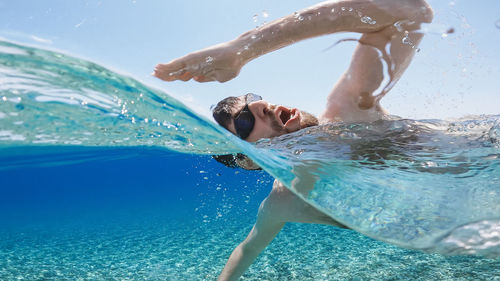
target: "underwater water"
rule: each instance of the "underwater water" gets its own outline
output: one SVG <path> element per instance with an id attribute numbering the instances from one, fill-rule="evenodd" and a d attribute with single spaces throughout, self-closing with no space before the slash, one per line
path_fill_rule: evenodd
<path id="1" fill-rule="evenodd" d="M 233 248 L 245 237 L 252 225 L 259 204 L 269 191 L 274 177 L 279 179 L 298 195 L 354 230 L 343 230 L 331 227 L 293 224 L 287 226 L 245 274 L 242 280 L 295 280 L 396 279 L 491 280 L 500 275 L 500 116 L 478 116 L 457 120 L 405 120 L 396 118 L 369 124 L 335 124 L 311 128 L 253 145 L 240 140 L 164 93 L 93 63 L 55 52 L 0 41 L 0 198 L 1 202 L 0 279 L 35 279 L 206 280 L 215 279 Z M 262 173 L 225 169 L 209 158 L 211 153 L 245 153 L 263 168 Z M 306 185 L 294 185 L 296 177 L 310 179 Z M 408 250 L 394 245 L 422 251 Z"/>

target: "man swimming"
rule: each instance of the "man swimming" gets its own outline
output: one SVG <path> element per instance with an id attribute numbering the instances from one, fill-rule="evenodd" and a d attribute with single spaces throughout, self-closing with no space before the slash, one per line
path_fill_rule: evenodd
<path id="1" fill-rule="evenodd" d="M 234 134 L 247 141 L 254 142 L 262 138 L 270 138 L 297 131 L 305 127 L 334 122 L 370 122 L 384 118 L 387 114 L 380 105 L 380 100 L 399 79 L 411 61 L 423 36 L 419 31 L 421 23 L 428 23 L 432 21 L 433 13 L 431 7 L 423 0 L 346 0 L 324 2 L 282 18 L 243 34 L 234 40 L 194 52 L 165 64 L 156 65 L 154 75 L 162 80 L 169 81 L 179 80 L 186 81 L 193 79 L 199 82 L 217 81 L 225 82 L 237 76 L 244 65 L 257 57 L 308 38 L 340 32 L 356 32 L 362 34 L 353 55 L 350 65 L 328 95 L 324 112 L 317 118 L 298 109 L 271 104 L 252 94 L 224 99 L 214 108 L 214 118 L 222 126 Z M 220 275 L 218 280 L 237 280 L 260 253 L 273 239 L 287 222 L 317 223 L 344 227 L 291 192 L 276 179 L 269 195 L 260 205 L 256 222 L 246 239 L 235 248 Z M 306 173 L 297 172 L 304 176 L 296 178 L 293 183 L 297 192 L 307 194 L 308 186 L 315 181 Z M 389 76 L 389 82 L 384 86 L 384 63 Z M 246 160 L 237 163 L 245 168 L 256 168 L 250 166 L 246 167 Z"/>

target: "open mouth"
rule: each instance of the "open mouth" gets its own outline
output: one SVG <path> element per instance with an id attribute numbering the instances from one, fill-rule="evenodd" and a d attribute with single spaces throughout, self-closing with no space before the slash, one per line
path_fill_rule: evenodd
<path id="1" fill-rule="evenodd" d="M 287 108 L 282 106 L 279 106 L 276 111 L 276 119 L 279 119 L 281 122 L 283 127 L 285 127 L 290 124 L 296 119 L 299 118 L 299 114 L 298 110 L 294 108 L 292 109 Z"/>
<path id="2" fill-rule="evenodd" d="M 279 116 L 281 120 L 283 125 L 285 125 L 290 118 L 291 116 L 291 112 L 286 110 L 282 110 Z"/>

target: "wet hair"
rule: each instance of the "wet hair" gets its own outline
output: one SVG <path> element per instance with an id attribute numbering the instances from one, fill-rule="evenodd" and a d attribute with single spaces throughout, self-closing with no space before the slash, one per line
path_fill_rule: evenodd
<path id="1" fill-rule="evenodd" d="M 217 103 L 217 104 L 212 110 L 212 115 L 216 122 L 227 130 L 229 130 L 228 128 L 232 118 L 232 110 L 239 101 L 238 97 L 232 97 L 232 96 L 224 99 Z M 233 168 L 243 168 L 249 170 L 257 170 L 262 169 L 255 164 L 245 155 L 241 153 L 235 154 L 215 155 L 211 156 L 218 162 L 223 164 L 228 167 Z"/>
<path id="2" fill-rule="evenodd" d="M 228 130 L 228 127 L 232 118 L 232 116 L 231 111 L 238 102 L 239 101 L 237 97 L 227 97 L 219 102 L 213 109 L 212 112 L 213 117 L 217 123 L 223 127 Z"/>
<path id="3" fill-rule="evenodd" d="M 213 158 L 218 162 L 223 164 L 227 167 L 234 168 L 242 168 L 248 170 L 261 170 L 262 168 L 260 167 L 252 161 L 249 157 L 244 154 L 240 153 L 235 154 L 217 155 L 212 155 Z"/>
<path id="4" fill-rule="evenodd" d="M 232 118 L 233 118 L 231 113 L 233 108 L 239 101 L 239 97 L 227 97 L 219 102 L 212 110 L 213 117 L 217 123 L 223 127 L 227 130 L 229 130 L 228 128 Z M 242 168 L 248 170 L 260 170 L 261 168 L 256 164 L 247 156 L 243 154 L 239 153 L 237 154 L 215 155 L 211 156 L 217 161 L 223 164 L 228 167 L 235 168 Z M 301 111 L 303 117 L 301 121 L 301 128 L 309 127 L 318 125 L 318 119 L 313 115 L 307 112 Z"/>

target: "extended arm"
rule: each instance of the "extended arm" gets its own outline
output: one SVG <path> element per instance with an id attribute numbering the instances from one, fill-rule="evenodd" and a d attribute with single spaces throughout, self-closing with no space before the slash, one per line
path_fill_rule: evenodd
<path id="1" fill-rule="evenodd" d="M 274 238 L 281 230 L 285 223 L 277 219 L 273 214 L 272 205 L 269 201 L 268 197 L 262 203 L 259 209 L 256 222 L 246 239 L 235 248 L 229 258 L 223 270 L 218 279 L 220 281 L 233 280 L 237 280 L 253 262 L 255 259 L 262 251 Z"/>
<path id="2" fill-rule="evenodd" d="M 207 48 L 190 54 L 165 64 L 156 65 L 154 75 L 166 81 L 182 80 L 186 81 L 192 78 L 199 82 L 215 81 L 224 82 L 236 77 L 243 65 L 260 56 L 302 40 L 326 34 L 341 32 L 349 32 L 370 33 L 380 31 L 400 20 L 405 20 L 417 22 L 430 21 L 430 9 L 424 1 L 414 0 L 346 0 L 342 1 L 327 1 L 277 20 L 258 28 L 245 33 L 234 40 Z"/>

